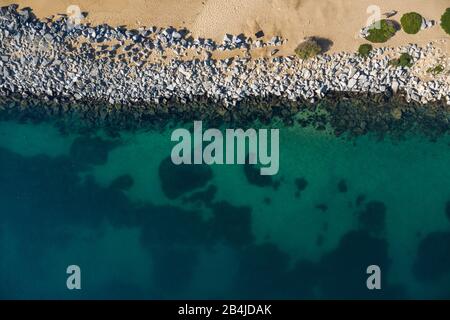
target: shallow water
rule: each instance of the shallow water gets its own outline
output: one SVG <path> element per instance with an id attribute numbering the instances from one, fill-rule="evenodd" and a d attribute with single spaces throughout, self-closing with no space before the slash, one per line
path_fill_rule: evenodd
<path id="1" fill-rule="evenodd" d="M 75 133 L 62 133 L 52 123 L 22 124 L 15 122 L 0 122 L 0 298 L 125 298 L 171 299 L 254 298 L 450 298 L 450 136 L 444 136 L 433 142 L 422 136 L 412 135 L 401 141 L 381 140 L 368 136 L 348 140 L 308 128 L 280 126 L 280 172 L 263 186 L 250 183 L 243 166 L 192 166 L 177 170 L 166 161 L 173 145 L 170 141 L 171 130 L 157 131 L 122 132 L 119 137 L 111 138 L 101 131 L 88 136 Z M 82 290 L 69 291 L 66 287 L 66 267 L 74 263 L 82 269 Z M 366 267 L 373 264 L 379 265 L 382 273 L 382 289 L 369 291 L 366 286 Z"/>

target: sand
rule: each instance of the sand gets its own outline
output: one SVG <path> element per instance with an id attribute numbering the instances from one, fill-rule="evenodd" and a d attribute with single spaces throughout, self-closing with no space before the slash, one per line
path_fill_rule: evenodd
<path id="1" fill-rule="evenodd" d="M 381 13 L 397 9 L 398 14 L 392 18 L 398 21 L 403 13 L 413 11 L 418 12 L 428 19 L 439 21 L 442 14 L 450 4 L 450 0 L 398 0 L 394 2 L 390 0 L 57 0 L 20 0 L 12 1 L 0 0 L 0 6 L 16 3 L 23 7 L 31 7 L 36 15 L 41 18 L 65 12 L 70 5 L 78 5 L 82 11 L 88 13 L 86 20 L 94 25 L 104 23 L 115 25 L 125 25 L 129 27 L 150 26 L 165 26 L 184 27 L 192 31 L 193 35 L 221 40 L 226 33 L 236 34 L 243 33 L 250 36 L 262 29 L 268 39 L 275 35 L 279 35 L 288 40 L 281 50 L 280 54 L 291 54 L 296 46 L 307 36 L 325 37 L 333 42 L 330 52 L 355 51 L 359 45 L 365 41 L 356 35 L 361 27 L 365 26 L 370 16 L 367 11 L 371 5 L 379 6 Z M 436 27 L 422 31 L 415 35 L 409 35 L 401 31 L 383 46 L 396 46 L 414 43 L 421 45 L 434 41 L 449 54 L 448 41 L 450 37 L 437 25 Z"/>

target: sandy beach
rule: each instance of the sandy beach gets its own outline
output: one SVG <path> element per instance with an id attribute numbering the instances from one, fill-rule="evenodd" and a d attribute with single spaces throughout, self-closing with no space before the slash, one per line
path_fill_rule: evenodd
<path id="1" fill-rule="evenodd" d="M 413 11 L 418 12 L 428 19 L 439 21 L 442 14 L 449 5 L 449 0 L 422 1 L 418 0 L 401 0 L 393 2 L 388 0 L 229 0 L 96 0 L 18 0 L 12 1 L 0 0 L 0 6 L 16 3 L 23 7 L 30 7 L 39 18 L 65 13 L 69 5 L 78 5 L 82 12 L 88 12 L 86 20 L 94 25 L 106 23 L 114 26 L 123 25 L 134 28 L 142 26 L 177 27 L 184 27 L 191 31 L 194 36 L 222 40 L 226 33 L 236 34 L 243 33 L 249 36 L 262 29 L 268 39 L 277 34 L 288 40 L 281 50 L 281 54 L 291 54 L 303 37 L 314 36 L 330 39 L 333 43 L 329 53 L 343 51 L 354 52 L 364 40 L 358 37 L 358 31 L 366 24 L 372 12 L 367 13 L 369 7 L 373 5 L 379 6 L 382 14 L 395 9 L 398 13 L 392 18 L 399 21 L 403 13 Z M 434 40 L 445 51 L 450 52 L 448 44 L 439 43 L 443 39 L 449 38 L 438 25 L 427 30 L 422 31 L 415 35 L 409 35 L 402 31 L 382 46 L 397 46 L 413 43 L 422 45 Z"/>

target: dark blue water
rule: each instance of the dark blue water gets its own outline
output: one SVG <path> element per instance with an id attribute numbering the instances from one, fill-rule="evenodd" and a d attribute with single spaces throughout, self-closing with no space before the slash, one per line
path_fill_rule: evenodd
<path id="1" fill-rule="evenodd" d="M 346 141 L 326 133 L 298 127 L 280 127 L 280 173 L 269 179 L 254 179 L 253 168 L 235 165 L 229 166 L 174 167 L 168 159 L 173 144 L 170 140 L 171 131 L 123 132 L 113 139 L 101 131 L 88 135 L 62 133 L 52 124 L 21 124 L 14 122 L 0 122 L 0 298 L 143 298 L 147 299 L 286 298 L 450 298 L 450 139 L 447 135 L 433 142 L 419 135 L 410 135 L 401 141 L 381 140 L 369 136 Z M 71 291 L 66 288 L 66 267 L 74 264 L 80 266 L 82 289 Z M 370 264 L 381 267 L 382 290 L 368 290 L 366 269 Z"/>

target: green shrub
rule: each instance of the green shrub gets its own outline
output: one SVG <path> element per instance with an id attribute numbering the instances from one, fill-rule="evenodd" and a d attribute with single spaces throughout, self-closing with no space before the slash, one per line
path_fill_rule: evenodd
<path id="1" fill-rule="evenodd" d="M 363 44 L 359 46 L 358 52 L 360 56 L 365 58 L 368 57 L 368 56 L 370 52 L 373 48 L 371 44 Z"/>
<path id="2" fill-rule="evenodd" d="M 433 74 L 433 75 L 437 75 L 443 72 L 444 71 L 444 67 L 442 65 L 438 65 L 434 67 L 428 69 L 427 72 Z"/>
<path id="3" fill-rule="evenodd" d="M 321 53 L 322 49 L 320 45 L 312 38 L 310 38 L 298 45 L 298 46 L 295 50 L 296 55 L 303 60 L 311 58 Z"/>
<path id="4" fill-rule="evenodd" d="M 374 43 L 382 43 L 387 41 L 388 40 L 395 34 L 396 30 L 393 22 L 388 20 L 384 19 L 374 23 L 373 25 L 369 27 L 368 34 L 366 38 L 366 40 L 367 40 Z M 379 23 L 379 28 L 377 28 L 377 27 Z"/>
<path id="5" fill-rule="evenodd" d="M 389 64 L 395 67 L 410 67 L 413 65 L 412 60 L 412 56 L 407 53 L 402 53 L 400 57 L 398 59 L 394 59 L 389 62 Z"/>
<path id="6" fill-rule="evenodd" d="M 418 13 L 414 12 L 410 12 L 403 15 L 401 19 L 401 24 L 404 31 L 409 34 L 415 34 L 419 32 L 420 31 L 423 19 L 421 15 Z"/>
<path id="7" fill-rule="evenodd" d="M 445 12 L 442 16 L 441 19 L 441 26 L 446 33 L 450 35 L 450 8 L 447 8 Z"/>

